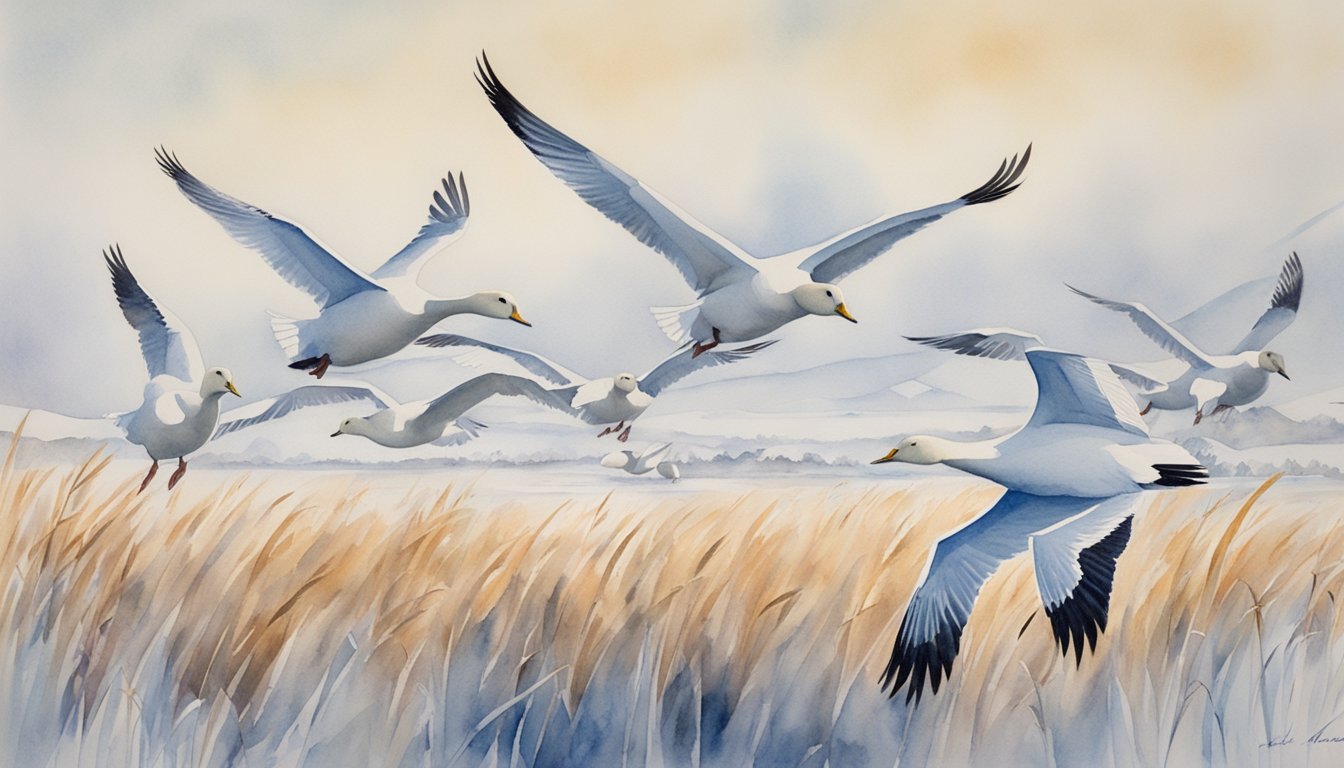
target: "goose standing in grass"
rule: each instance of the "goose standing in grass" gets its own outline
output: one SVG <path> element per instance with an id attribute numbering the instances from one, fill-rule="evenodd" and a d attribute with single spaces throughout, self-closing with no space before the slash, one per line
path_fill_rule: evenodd
<path id="1" fill-rule="evenodd" d="M 327 249 L 297 224 L 222 193 L 197 179 L 170 153 L 160 148 L 156 153 L 158 163 L 185 196 L 221 224 L 232 238 L 256 251 L 283 278 L 312 297 L 320 309 L 314 318 L 296 319 L 273 315 L 272 328 L 277 340 L 291 361 L 290 368 L 306 370 L 320 379 L 331 366 L 351 366 L 388 356 L 405 347 L 435 324 L 451 315 L 469 313 L 530 325 L 520 314 L 513 295 L 497 291 L 480 292 L 461 298 L 440 298 L 421 289 L 416 279 L 429 257 L 458 237 L 468 222 L 470 203 L 463 175 L 447 175 L 442 181 L 443 191 L 435 191 L 428 219 L 411 242 L 368 275 Z"/>
<path id="2" fill-rule="evenodd" d="M 1069 353 L 1033 347 L 1024 352 L 1038 386 L 1037 402 L 1027 425 L 1003 439 L 964 442 L 923 435 L 909 436 L 873 464 L 895 462 L 928 465 L 940 463 L 996 482 L 1008 490 L 998 503 L 977 520 L 938 543 L 903 620 L 881 683 L 894 694 L 909 680 L 908 700 L 918 698 L 927 677 L 935 693 L 942 675 L 950 674 L 962 631 L 980 587 L 1002 561 L 1030 546 L 1035 556 L 1038 587 L 1058 643 L 1065 653 L 1071 636 L 1080 660 L 1083 635 L 1095 646 L 1096 633 L 1105 629 L 1113 564 L 1129 538 L 1129 522 L 1091 511 L 1099 507 L 1111 510 L 1136 491 L 1203 484 L 1209 472 L 1184 447 L 1150 437 L 1133 399 L 1106 363 Z M 1076 515 L 1088 515 L 1092 523 L 1062 524 Z"/>
<path id="3" fill-rule="evenodd" d="M 297 388 L 276 398 L 258 415 L 227 421 L 218 428 L 217 437 L 264 422 L 273 420 L 307 407 L 346 402 L 365 402 L 377 408 L 371 415 L 346 417 L 331 436 L 360 435 L 380 445 L 391 448 L 407 448 L 432 443 L 436 445 L 458 445 L 476 437 L 486 426 L 463 416 L 468 410 L 493 396 L 524 396 L 540 404 L 565 410 L 565 406 L 538 384 L 527 378 L 494 373 L 487 373 L 469 380 L 433 399 L 401 404 L 374 386 L 362 383 L 309 385 Z"/>
<path id="4" fill-rule="evenodd" d="M 899 241 L 962 207 L 999 200 L 1013 191 L 1030 157 L 1030 146 L 1021 157 L 1004 162 L 989 182 L 957 199 L 912 212 L 886 216 L 815 245 L 772 258 L 758 258 L 706 227 L 644 184 L 532 113 L 501 83 L 483 54 L 478 63 L 477 78 L 492 104 L 511 130 L 548 169 L 592 206 L 669 260 L 698 295 L 696 302 L 685 306 L 652 308 L 662 330 L 678 344 L 692 342 L 695 356 L 723 342 L 752 341 L 806 315 L 839 316 L 856 323 L 836 282 L 873 260 Z"/>
<path id="5" fill-rule="evenodd" d="M 672 447 L 672 443 L 660 443 L 651 446 L 638 455 L 629 449 L 610 453 L 604 456 L 600 462 L 602 466 L 621 470 L 634 475 L 642 475 L 656 470 L 660 476 L 675 481 L 679 478 L 680 474 L 676 464 L 666 459 Z"/>
<path id="6" fill-rule="evenodd" d="M 119 307 L 128 322 L 137 334 L 150 379 L 144 390 L 142 403 L 136 410 L 117 415 L 114 420 L 131 442 L 143 447 L 153 461 L 137 492 L 143 492 L 155 476 L 160 461 L 176 458 L 179 464 L 167 483 L 170 490 L 181 480 L 187 469 L 186 455 L 196 451 L 209 440 L 218 420 L 220 398 L 225 394 L 240 395 L 227 368 L 205 368 L 197 344 L 186 327 L 170 313 L 162 309 L 140 285 L 127 265 L 119 246 L 114 245 L 103 253 Z"/>
<path id="7" fill-rule="evenodd" d="M 1140 413 L 1146 414 L 1149 409 L 1176 410 L 1195 407 L 1194 424 L 1199 424 L 1206 415 L 1214 415 L 1237 406 L 1252 403 L 1267 390 L 1271 372 L 1289 380 L 1282 355 L 1264 347 L 1294 321 L 1300 303 L 1303 285 L 1303 272 L 1298 255 L 1294 252 L 1284 263 L 1270 305 L 1247 334 L 1229 355 L 1212 355 L 1205 352 L 1142 304 L 1105 299 L 1068 286 L 1076 293 L 1102 306 L 1127 315 L 1144 334 L 1188 366 L 1178 377 L 1166 382 L 1158 382 L 1140 394 L 1148 403 Z"/>
<path id="8" fill-rule="evenodd" d="M 664 389 L 697 370 L 740 361 L 776 343 L 773 339 L 729 350 L 717 350 L 706 356 L 698 356 L 691 350 L 678 350 L 642 376 L 621 372 L 612 377 L 588 379 L 539 355 L 453 334 L 430 335 L 417 340 L 416 344 L 434 348 L 457 348 L 470 350 L 453 356 L 458 363 L 471 367 L 490 364 L 475 352 L 481 350 L 494 356 L 496 361 L 509 360 L 539 380 L 560 386 L 549 391 L 571 407 L 571 414 L 590 424 L 615 425 L 604 428 L 597 437 L 618 433 L 618 441 L 627 442 L 634 422 Z"/>

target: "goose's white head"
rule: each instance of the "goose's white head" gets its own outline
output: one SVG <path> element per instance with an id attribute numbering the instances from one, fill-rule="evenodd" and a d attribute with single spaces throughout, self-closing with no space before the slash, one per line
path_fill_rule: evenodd
<path id="1" fill-rule="evenodd" d="M 221 395 L 225 393 L 230 393 L 236 396 L 241 396 L 234 383 L 231 372 L 225 368 L 212 368 L 205 373 L 201 385 L 200 394 L 204 397 L 214 395 Z"/>
<path id="2" fill-rule="evenodd" d="M 922 465 L 938 464 L 946 459 L 951 455 L 948 451 L 949 441 L 926 435 L 912 435 L 901 440 L 898 445 L 883 457 L 871 462 L 871 464 L 880 464 L 892 462 L 898 462 Z"/>
<path id="3" fill-rule="evenodd" d="M 824 316 L 833 315 L 838 315 L 853 323 L 858 323 L 846 308 L 842 291 L 838 286 L 826 283 L 807 283 L 790 291 L 795 301 L 802 309 L 811 314 Z"/>
<path id="4" fill-rule="evenodd" d="M 474 313 L 497 319 L 508 319 L 526 326 L 533 325 L 521 316 L 517 303 L 513 296 L 507 292 L 497 291 L 488 291 L 474 294 L 467 299 L 468 303 Z"/>
<path id="5" fill-rule="evenodd" d="M 614 377 L 613 382 L 614 388 L 624 393 L 628 394 L 634 392 L 638 387 L 638 380 L 633 374 L 627 373 L 620 373 Z"/>
<path id="6" fill-rule="evenodd" d="M 334 437 L 347 434 L 367 436 L 369 433 L 369 427 L 368 420 L 363 417 L 350 417 L 343 420 L 335 432 L 329 436 Z"/>
<path id="7" fill-rule="evenodd" d="M 634 453 L 626 449 L 625 451 L 613 452 L 605 455 L 601 460 L 601 465 L 608 468 L 617 469 L 625 469 L 633 464 L 635 460 Z"/>
<path id="8" fill-rule="evenodd" d="M 1257 363 L 1258 367 L 1272 373 L 1277 373 L 1286 379 L 1290 380 L 1286 372 L 1283 358 L 1280 354 L 1266 350 L 1260 352 L 1258 356 Z"/>

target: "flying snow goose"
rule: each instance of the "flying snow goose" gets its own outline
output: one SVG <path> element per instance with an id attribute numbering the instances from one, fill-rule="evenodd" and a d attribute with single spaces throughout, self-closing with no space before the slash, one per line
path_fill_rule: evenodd
<path id="1" fill-rule="evenodd" d="M 363 402 L 376 406 L 378 410 L 367 416 L 352 416 L 343 420 L 332 437 L 348 434 L 362 436 L 380 445 L 392 448 L 406 448 L 432 443 L 436 445 L 457 445 L 476 437 L 484 425 L 462 416 L 471 408 L 493 396 L 522 396 L 544 405 L 564 409 L 563 405 L 533 380 L 489 372 L 469 380 L 433 399 L 401 404 L 372 385 L 357 383 L 343 385 L 317 384 L 297 388 L 275 398 L 265 410 L 254 416 L 229 421 L 220 426 L 217 437 L 283 416 L 306 407 L 345 402 Z"/>
<path id="2" fill-rule="evenodd" d="M 679 471 L 674 463 L 666 459 L 672 447 L 672 443 L 660 443 L 651 446 L 638 455 L 629 449 L 610 453 L 601 458 L 601 465 L 608 468 L 619 469 L 634 475 L 642 475 L 655 470 L 663 477 L 675 481 L 679 478 Z"/>
<path id="3" fill-rule="evenodd" d="M 1097 636 L 1107 628 L 1111 589 L 1118 559 L 1128 544 L 1132 526 L 1132 496 L 1101 499 L 1064 496 L 1040 496 L 1009 490 L 985 513 L 937 542 L 903 616 L 890 659 L 881 676 L 881 687 L 893 696 L 907 683 L 906 702 L 919 702 L 927 681 L 935 695 L 944 677 L 950 677 L 964 628 L 983 585 L 1004 562 L 1030 549 L 1038 591 L 1057 646 L 1066 658 L 1072 641 L 1077 665 L 1081 665 L 1084 638 L 1095 653 Z"/>
<path id="4" fill-rule="evenodd" d="M 136 332 L 150 379 L 144 389 L 142 403 L 136 410 L 116 415 L 115 422 L 126 434 L 130 442 L 143 447 L 153 461 L 137 492 L 143 492 L 155 475 L 161 460 L 177 458 L 179 465 L 169 479 L 168 488 L 172 489 L 188 470 L 185 456 L 197 450 L 210 439 L 218 420 L 220 398 L 225 394 L 240 395 L 227 368 L 204 368 L 198 346 L 188 329 L 170 313 L 160 307 L 140 285 L 128 266 L 118 245 L 103 252 L 118 304 L 127 321 Z"/>
<path id="5" fill-rule="evenodd" d="M 772 340 L 726 350 L 717 350 L 707 356 L 699 356 L 692 350 L 678 350 L 642 376 L 622 372 L 611 377 L 587 379 L 539 355 L 453 334 L 439 334 L 418 339 L 415 344 L 437 348 L 474 348 L 511 360 L 537 379 L 559 386 L 549 390 L 570 406 L 574 415 L 589 424 L 609 424 L 597 437 L 618 433 L 619 442 L 627 442 L 634 421 L 651 405 L 660 392 L 691 373 L 701 369 L 740 361 L 776 343 Z M 472 367 L 489 364 L 474 353 L 455 355 L 456 362 Z"/>
<path id="6" fill-rule="evenodd" d="M 652 308 L 662 330 L 679 344 L 693 341 L 695 356 L 722 342 L 752 341 L 809 314 L 841 317 L 857 323 L 845 304 L 843 294 L 835 282 L 873 260 L 902 239 L 962 207 L 998 200 L 1013 191 L 1030 157 L 1030 145 L 1021 157 L 1004 162 L 988 183 L 954 200 L 912 212 L 882 217 L 819 244 L 772 258 L 757 258 L 699 222 L 647 186 L 532 113 L 500 82 L 483 53 L 477 68 L 477 80 L 509 128 L 548 169 L 588 203 L 670 261 L 699 297 L 687 306 Z"/>
<path id="7" fill-rule="evenodd" d="M 1142 304 L 1105 299 L 1068 286 L 1076 293 L 1102 306 L 1127 315 L 1144 334 L 1189 367 L 1174 379 L 1144 390 L 1140 395 L 1149 402 L 1141 413 L 1146 414 L 1149 409 L 1178 410 L 1194 406 L 1195 410 L 1194 424 L 1199 424 L 1205 415 L 1215 415 L 1225 410 L 1253 402 L 1267 390 L 1271 372 L 1287 378 L 1283 356 L 1263 347 L 1294 321 L 1301 299 L 1303 276 L 1300 260 L 1295 252 L 1284 262 L 1270 305 L 1230 355 L 1212 355 L 1205 352 Z"/>
<path id="8" fill-rule="evenodd" d="M 1150 437 L 1133 399 L 1106 363 L 1070 353 L 1036 348 L 1025 353 L 1037 383 L 1037 401 L 1031 417 L 1021 429 L 1006 437 L 983 441 L 956 441 L 925 435 L 908 436 L 875 463 L 900 462 L 925 465 L 942 464 L 991 480 L 1011 490 L 1046 496 L 1106 497 L 1166 486 L 1183 486 L 1203 483 L 1208 471 L 1185 449 L 1171 442 Z"/>
<path id="9" fill-rule="evenodd" d="M 428 220 L 410 242 L 369 275 L 348 263 L 321 244 L 297 224 L 225 194 L 204 183 L 185 169 L 174 155 L 161 148 L 156 151 L 158 163 L 186 197 L 221 224 L 230 237 L 255 250 L 283 278 L 310 296 L 320 308 L 317 317 L 297 319 L 273 315 L 272 328 L 277 340 L 291 361 L 290 367 L 305 370 L 320 379 L 330 366 L 352 366 L 396 353 L 441 320 L 453 315 L 467 313 L 526 324 L 511 293 L 495 291 L 481 292 L 460 298 L 435 297 L 421 288 L 416 279 L 429 257 L 458 237 L 467 224 L 471 207 L 463 175 L 447 175 L 442 181 L 443 190 L 434 192 Z"/>

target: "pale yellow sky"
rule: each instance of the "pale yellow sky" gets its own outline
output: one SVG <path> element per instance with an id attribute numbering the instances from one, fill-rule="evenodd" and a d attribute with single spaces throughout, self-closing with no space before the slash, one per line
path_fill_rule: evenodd
<path id="1" fill-rule="evenodd" d="M 980 184 L 1006 155 L 1036 143 L 1023 189 L 1001 202 L 964 211 L 900 245 L 845 284 L 859 326 L 808 319 L 792 325 L 764 370 L 909 350 L 899 336 L 1008 323 L 1083 347 L 1098 315 L 1062 290 L 1063 279 L 1142 301 L 1174 317 L 1245 280 L 1274 273 L 1284 254 L 1262 250 L 1295 225 L 1343 198 L 1344 7 L 1328 3 L 1150 3 L 1106 10 L 1046 4 L 959 3 L 616 3 L 407 3 L 332 10 L 322 3 L 118 7 L 110 3 L 67 12 L 9 7 L 4 12 L 6 174 L 0 232 L 9 246 L 0 258 L 0 356 L 20 363 L 0 381 L 0 401 L 96 413 L 134 400 L 143 376 L 132 335 L 116 311 L 97 252 L 116 240 L 149 290 L 192 326 L 210 358 L 246 371 L 261 395 L 291 382 L 266 326 L 265 308 L 305 315 L 308 303 L 183 199 L 154 166 L 150 148 L 163 142 L 200 178 L 240 198 L 298 220 L 352 262 L 371 269 L 415 233 L 439 175 L 461 168 L 471 188 L 474 215 L 466 236 L 429 267 L 425 283 L 448 294 L 500 287 L 518 295 L 536 329 L 464 321 L 452 329 L 533 348 L 592 375 L 649 367 L 670 349 L 645 308 L 691 298 L 674 270 L 555 181 L 506 130 L 470 77 L 476 53 L 486 49 L 503 81 L 531 108 L 751 251 L 790 251 L 880 215 L 948 200 Z M 1344 226 L 1328 222 L 1301 239 L 1310 297 L 1344 279 L 1335 254 Z M 1327 327 L 1337 319 L 1318 304 L 1301 324 Z M 1147 353 L 1143 340 L 1112 338 L 1118 352 Z M 78 372 L 91 368 L 107 373 L 94 388 Z"/>

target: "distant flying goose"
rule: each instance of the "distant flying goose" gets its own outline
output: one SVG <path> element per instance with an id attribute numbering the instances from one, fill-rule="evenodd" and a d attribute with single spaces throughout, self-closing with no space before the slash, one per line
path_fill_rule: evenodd
<path id="1" fill-rule="evenodd" d="M 1037 588 L 1059 650 L 1067 657 L 1071 642 L 1080 666 L 1085 639 L 1094 652 L 1097 638 L 1107 627 L 1111 591 L 1117 560 L 1128 544 L 1132 526 L 1131 495 L 1105 499 L 1035 495 L 1009 490 L 984 514 L 940 540 L 930 553 L 923 573 L 906 610 L 880 684 L 894 696 L 908 682 L 906 702 L 920 702 L 926 679 L 935 695 L 944 677 L 949 677 L 961 644 L 961 637 L 982 587 L 1004 562 L 1029 549 L 1032 556 Z"/>
<path id="2" fill-rule="evenodd" d="M 651 446 L 637 456 L 632 450 L 625 450 L 609 453 L 600 460 L 602 466 L 621 470 L 634 475 L 643 475 L 655 470 L 663 477 L 675 481 L 679 478 L 679 471 L 674 463 L 666 459 L 672 447 L 672 443 L 660 443 Z"/>
<path id="3" fill-rule="evenodd" d="M 1076 293 L 1100 305 L 1127 315 L 1145 335 L 1189 366 L 1180 376 L 1168 382 L 1159 382 L 1141 394 L 1149 402 L 1141 413 L 1146 414 L 1149 409 L 1177 410 L 1193 406 L 1196 410 L 1193 424 L 1199 424 L 1205 415 L 1214 415 L 1235 406 L 1249 404 L 1261 396 L 1268 388 L 1270 372 L 1287 378 L 1283 356 L 1263 347 L 1294 321 L 1300 302 L 1303 284 L 1303 272 L 1298 256 L 1294 251 L 1284 263 L 1269 307 L 1256 322 L 1248 334 L 1229 355 L 1209 355 L 1142 304 L 1105 299 L 1068 286 Z"/>
<path id="4" fill-rule="evenodd" d="M 490 101 L 512 131 L 548 169 L 589 204 L 668 259 L 699 296 L 690 306 L 653 308 L 660 326 L 676 343 L 694 342 L 694 356 L 723 343 L 755 340 L 805 315 L 838 315 L 855 323 L 835 282 L 867 264 L 902 239 L 962 207 L 998 200 L 1013 191 L 1030 157 L 1030 145 L 1021 157 L 1004 162 L 989 182 L 955 200 L 908 213 L 883 217 L 819 244 L 769 259 L 757 258 L 700 223 L 647 186 L 538 117 L 519 102 L 501 82 L 482 53 L 476 76 Z"/>
<path id="5" fill-rule="evenodd" d="M 272 399 L 271 404 L 260 414 L 227 422 L 220 426 L 217 437 L 264 422 L 280 418 L 306 407 L 345 402 L 365 402 L 378 407 L 377 411 L 368 416 L 354 416 L 344 419 L 332 437 L 348 434 L 361 436 L 388 448 L 406 448 L 432 443 L 436 445 L 458 445 L 476 437 L 484 425 L 462 416 L 471 408 L 496 395 L 526 397 L 540 404 L 563 409 L 562 405 L 536 383 L 526 378 L 491 373 L 472 378 L 434 399 L 400 404 L 377 388 L 366 384 L 318 384 L 301 387 Z"/>
<path id="6" fill-rule="evenodd" d="M 511 360 L 539 380 L 555 385 L 550 391 L 571 407 L 571 414 L 590 424 L 615 424 L 598 433 L 599 437 L 619 432 L 618 441 L 626 442 L 634 422 L 664 389 L 697 370 L 740 361 L 774 344 L 771 340 L 733 349 L 715 351 L 708 356 L 700 357 L 690 350 L 678 350 L 642 376 L 621 372 L 612 377 L 587 379 L 539 355 L 453 334 L 439 334 L 418 339 L 415 344 L 437 348 L 475 348 Z M 475 354 L 457 354 L 454 359 L 461 364 L 479 368 L 484 362 Z"/>
<path id="7" fill-rule="evenodd" d="M 330 366 L 352 366 L 396 353 L 445 317 L 465 313 L 510 320 L 526 325 L 511 294 L 496 291 L 476 293 L 462 298 L 438 298 L 420 288 L 417 277 L 430 256 L 457 238 L 466 225 L 471 207 L 463 176 L 447 176 L 442 180 L 443 192 L 435 191 L 427 220 L 412 241 L 371 274 L 365 274 L 326 248 L 297 224 L 222 193 L 197 179 L 171 154 L 161 148 L 155 152 L 160 166 L 185 196 L 221 224 L 228 234 L 240 243 L 255 250 L 283 278 L 312 297 L 320 309 L 314 318 L 296 319 L 273 315 L 272 325 L 275 336 L 296 369 L 304 369 L 320 379 Z"/>
<path id="8" fill-rule="evenodd" d="M 144 389 L 142 403 L 137 409 L 114 417 L 117 426 L 124 430 L 130 442 L 144 447 L 153 462 L 138 491 L 142 492 L 155 476 L 160 460 L 177 458 L 179 463 L 169 480 L 168 488 L 172 489 L 187 471 L 185 456 L 197 450 L 209 440 L 218 420 L 220 398 L 225 394 L 239 395 L 227 368 L 205 369 L 197 344 L 187 328 L 170 313 L 162 309 L 140 285 L 128 267 L 119 247 L 114 245 L 103 253 L 119 306 L 128 323 L 136 330 L 150 379 Z"/>

